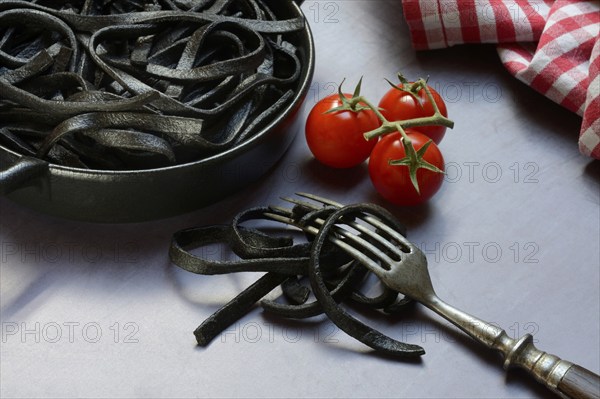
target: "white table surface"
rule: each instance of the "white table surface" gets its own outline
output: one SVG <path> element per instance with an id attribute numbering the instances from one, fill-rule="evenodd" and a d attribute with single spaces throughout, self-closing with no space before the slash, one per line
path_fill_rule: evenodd
<path id="1" fill-rule="evenodd" d="M 408 210 L 393 209 L 374 193 L 365 166 L 345 171 L 330 170 L 313 161 L 301 133 L 276 168 L 262 180 L 219 203 L 181 217 L 134 225 L 104 225 L 75 222 L 44 216 L 0 198 L 1 283 L 0 288 L 2 333 L 0 367 L 0 394 L 2 398 L 140 397 L 163 398 L 214 397 L 541 398 L 551 394 L 519 371 L 503 372 L 500 358 L 469 340 L 447 323 L 421 306 L 401 317 L 360 315 L 370 324 L 399 339 L 424 346 L 427 352 L 420 362 L 403 362 L 377 355 L 323 318 L 288 322 L 265 314 L 258 307 L 206 348 L 197 347 L 192 332 L 199 323 L 257 277 L 250 274 L 213 277 L 196 276 L 171 266 L 167 254 L 171 233 L 185 227 L 229 222 L 232 216 L 247 207 L 279 202 L 278 197 L 298 191 L 314 192 L 345 202 L 373 201 L 389 208 L 409 227 L 409 237 L 427 252 L 433 283 L 442 298 L 464 310 L 502 326 L 513 337 L 532 332 L 538 347 L 597 372 L 600 368 L 600 266 L 599 165 L 576 151 L 580 119 L 519 83 L 503 69 L 492 46 L 464 47 L 416 54 L 412 51 L 399 0 L 339 1 L 305 1 L 303 7 L 315 35 L 317 61 L 314 82 L 303 110 L 304 118 L 315 101 L 330 93 L 345 76 L 348 90 L 364 74 L 364 93 L 376 100 L 388 88 L 383 77 L 393 78 L 399 69 L 410 77 L 426 76 L 448 101 L 449 113 L 457 124 L 440 145 L 448 165 L 448 178 L 440 193 L 426 206 Z"/>

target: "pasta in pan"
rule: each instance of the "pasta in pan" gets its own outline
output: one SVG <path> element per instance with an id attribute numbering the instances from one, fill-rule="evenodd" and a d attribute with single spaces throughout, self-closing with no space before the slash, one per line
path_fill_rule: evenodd
<path id="1" fill-rule="evenodd" d="M 291 100 L 300 75 L 301 63 L 294 41 L 294 33 L 305 28 L 302 17 L 280 21 L 264 0 L 137 1 L 133 0 L 67 2 L 45 0 L 40 2 L 16 1 L 0 1 L 0 143 L 24 155 L 35 156 L 60 165 L 106 170 L 149 169 L 195 161 L 214 155 L 240 144 L 254 135 Z"/>

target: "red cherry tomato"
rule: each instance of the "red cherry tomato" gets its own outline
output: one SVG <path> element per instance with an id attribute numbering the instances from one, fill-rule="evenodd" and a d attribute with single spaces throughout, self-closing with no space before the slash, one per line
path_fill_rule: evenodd
<path id="1" fill-rule="evenodd" d="M 377 141 L 376 139 L 364 140 L 363 133 L 377 128 L 381 125 L 379 120 L 372 110 L 363 110 L 356 112 L 346 110 L 329 113 L 324 113 L 330 109 L 343 105 L 338 93 L 324 98 L 317 103 L 310 112 L 306 123 L 305 132 L 306 139 L 310 150 L 317 159 L 324 164 L 336 168 L 347 168 L 355 166 L 365 161 L 369 156 Z M 344 95 L 348 98 L 352 96 L 348 94 Z"/>
<path id="2" fill-rule="evenodd" d="M 389 165 L 389 161 L 405 158 L 405 148 L 400 140 L 402 136 L 397 131 L 381 138 L 372 152 L 369 161 L 369 172 L 372 183 L 378 192 L 387 200 L 399 206 L 410 206 L 419 204 L 428 200 L 440 189 L 444 178 L 444 174 L 421 168 L 417 169 L 417 177 L 420 193 L 417 192 L 411 181 L 408 166 Z M 432 142 L 422 158 L 443 171 L 444 167 L 444 159 L 436 144 Z M 406 132 L 417 152 L 430 138 L 416 131 L 407 129 Z"/>
<path id="3" fill-rule="evenodd" d="M 433 116 L 434 112 L 434 108 L 423 88 L 416 95 L 419 101 L 409 93 L 392 87 L 382 98 L 378 104 L 384 117 L 390 121 L 413 119 L 423 117 Z M 433 140 L 435 144 L 439 144 L 445 133 L 447 127 L 430 125 L 429 126 L 415 127 L 413 129 L 424 134 Z M 431 92 L 433 98 L 443 116 L 447 117 L 447 110 L 444 101 L 437 91 L 428 86 Z M 407 89 L 412 83 L 402 84 L 398 85 Z"/>

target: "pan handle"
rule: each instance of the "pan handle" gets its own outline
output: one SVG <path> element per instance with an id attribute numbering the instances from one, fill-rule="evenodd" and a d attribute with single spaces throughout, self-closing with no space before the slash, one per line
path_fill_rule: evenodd
<path id="1" fill-rule="evenodd" d="M 48 168 L 48 163 L 36 158 L 24 156 L 5 170 L 0 171 L 0 195 L 6 195 L 18 189 L 26 186 L 33 180 L 47 172 Z"/>

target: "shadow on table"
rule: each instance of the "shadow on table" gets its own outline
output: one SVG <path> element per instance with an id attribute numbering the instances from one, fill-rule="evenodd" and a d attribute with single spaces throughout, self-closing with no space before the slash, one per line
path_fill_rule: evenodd
<path id="1" fill-rule="evenodd" d="M 0 198 L 0 228 L 2 240 L 0 254 L 3 289 L 0 311 L 3 319 L 9 319 L 18 313 L 26 312 L 42 305 L 46 291 L 58 292 L 65 287 L 88 296 L 120 295 L 125 296 L 139 295 L 140 300 L 151 295 L 154 287 L 159 288 L 164 278 L 163 264 L 168 261 L 168 250 L 172 235 L 175 231 L 195 225 L 215 223 L 222 218 L 229 218 L 228 212 L 214 213 L 207 209 L 178 217 L 157 221 L 133 224 L 104 224 L 73 221 L 45 215 L 13 203 L 5 198 Z"/>
<path id="2" fill-rule="evenodd" d="M 600 182 L 600 160 L 594 160 L 589 162 L 586 166 L 584 170 L 584 176 L 589 179 L 596 183 Z"/>
<path id="3" fill-rule="evenodd" d="M 393 337 L 410 343 L 422 345 L 426 352 L 422 359 L 423 362 L 427 362 L 427 353 L 445 350 L 440 346 L 459 346 L 470 353 L 472 360 L 471 368 L 475 369 L 483 364 L 492 368 L 496 368 L 498 372 L 498 378 L 504 378 L 507 384 L 519 385 L 522 389 L 530 391 L 533 397 L 554 397 L 550 391 L 535 380 L 523 370 L 512 369 L 507 373 L 502 367 L 502 359 L 497 352 L 486 348 L 446 321 L 436 316 L 432 317 L 432 313 L 421 305 L 413 302 L 401 312 L 396 314 L 375 313 L 367 310 L 363 307 L 357 306 L 351 307 L 364 318 L 370 318 L 385 326 L 386 331 Z M 394 330 L 398 330 L 398 334 L 394 334 Z"/>
<path id="4" fill-rule="evenodd" d="M 368 174 L 367 163 L 365 162 L 355 167 L 343 169 L 333 168 L 324 165 L 312 157 L 304 161 L 301 167 L 309 181 L 319 182 L 324 186 L 331 189 L 332 191 L 342 193 L 347 192 L 369 178 Z"/>
<path id="5" fill-rule="evenodd" d="M 354 168 L 344 169 L 336 169 L 325 166 L 313 158 L 306 161 L 302 166 L 309 180 L 319 184 L 319 186 L 326 187 L 327 191 L 331 193 L 332 199 L 344 203 L 344 197 L 352 197 L 348 194 L 362 184 L 370 185 L 369 175 L 366 162 Z M 396 207 L 392 205 L 380 196 L 372 186 L 365 201 L 380 205 L 388 210 L 397 217 L 399 221 L 409 229 L 420 225 L 428 219 L 432 211 L 432 206 L 428 203 L 423 204 L 411 207 Z"/>

